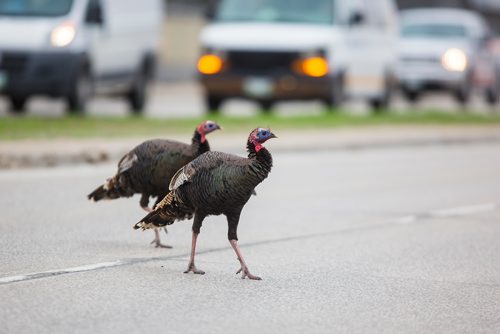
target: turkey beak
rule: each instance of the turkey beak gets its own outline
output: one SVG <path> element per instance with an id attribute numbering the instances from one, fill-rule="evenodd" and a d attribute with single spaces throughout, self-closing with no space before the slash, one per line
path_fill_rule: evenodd
<path id="1" fill-rule="evenodd" d="M 216 125 L 216 129 L 223 130 L 223 127 L 217 124 Z"/>
<path id="2" fill-rule="evenodd" d="M 269 139 L 274 138 L 278 138 L 275 134 L 271 132 L 270 135 Z"/>

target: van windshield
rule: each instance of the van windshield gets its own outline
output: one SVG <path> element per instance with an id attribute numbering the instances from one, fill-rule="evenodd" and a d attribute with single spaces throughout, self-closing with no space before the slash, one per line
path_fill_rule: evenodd
<path id="1" fill-rule="evenodd" d="M 300 23 L 327 24 L 332 24 L 334 20 L 334 0 L 317 0 L 313 1 L 307 0 L 222 0 L 219 5 L 216 13 L 215 20 L 219 22 L 277 22 Z"/>
<path id="2" fill-rule="evenodd" d="M 407 24 L 403 25 L 401 33 L 403 37 L 412 38 L 429 38 L 433 39 L 446 38 L 465 38 L 467 34 L 466 28 L 462 25 L 450 24 Z"/>
<path id="3" fill-rule="evenodd" d="M 66 15 L 70 11 L 73 1 L 74 0 L 0 0 L 0 16 L 31 16 L 54 17 Z"/>

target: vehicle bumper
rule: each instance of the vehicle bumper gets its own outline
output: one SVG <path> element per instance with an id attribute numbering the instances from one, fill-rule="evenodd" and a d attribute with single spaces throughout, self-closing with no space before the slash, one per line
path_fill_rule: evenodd
<path id="1" fill-rule="evenodd" d="M 28 97 L 32 95 L 47 95 L 55 97 L 66 95 L 70 88 L 84 57 L 82 54 L 55 52 L 36 52 L 4 51 L 0 51 L 0 74 L 2 77 L 2 85 L 0 88 L 0 94 L 4 95 Z"/>
<path id="2" fill-rule="evenodd" d="M 446 70 L 440 66 L 411 66 L 407 65 L 400 65 L 397 72 L 398 74 L 398 80 L 400 85 L 403 89 L 415 91 L 432 90 L 454 90 L 464 85 L 464 84 L 468 79 L 468 71 L 460 72 L 451 72 Z"/>
<path id="3" fill-rule="evenodd" d="M 208 95 L 216 96 L 222 98 L 238 97 L 254 100 L 296 100 L 327 99 L 330 95 L 332 91 L 332 78 L 327 76 L 318 78 L 288 74 L 266 76 L 260 75 L 217 74 L 219 75 L 201 75 L 200 80 Z"/>

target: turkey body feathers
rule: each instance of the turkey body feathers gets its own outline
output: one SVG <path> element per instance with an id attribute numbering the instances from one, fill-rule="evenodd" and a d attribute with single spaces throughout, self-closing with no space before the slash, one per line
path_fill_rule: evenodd
<path id="1" fill-rule="evenodd" d="M 129 197 L 137 193 L 143 194 L 141 201 L 141 206 L 147 206 L 151 195 L 161 198 L 168 193 L 168 189 L 169 181 L 178 169 L 192 160 L 200 154 L 210 150 L 208 142 L 200 143 L 201 136 L 196 130 L 191 145 L 171 140 L 161 139 L 155 139 L 146 141 L 137 146 L 122 158 L 118 164 L 118 172 L 104 184 L 88 195 L 88 198 L 97 201 L 103 199 L 113 199 L 121 197 Z"/>
<path id="2" fill-rule="evenodd" d="M 206 152 L 179 170 L 172 179 L 170 185 L 171 191 L 156 207 L 154 212 L 146 217 L 133 227 L 138 228 L 148 228 L 152 225 L 159 226 L 170 224 L 176 219 L 181 220 L 192 214 L 196 213 L 202 216 L 223 214 L 228 215 L 234 214 L 238 215 L 252 194 L 256 186 L 266 178 L 272 167 L 272 157 L 266 149 L 262 149 L 257 156 L 254 151 L 249 153 L 249 159 L 222 152 Z M 165 222 L 161 222 L 158 217 L 164 218 Z"/>

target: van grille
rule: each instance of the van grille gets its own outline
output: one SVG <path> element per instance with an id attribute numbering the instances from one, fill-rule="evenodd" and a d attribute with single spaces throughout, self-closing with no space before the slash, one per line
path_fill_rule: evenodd
<path id="1" fill-rule="evenodd" d="M 258 51 L 228 51 L 227 55 L 231 72 L 242 74 L 269 74 L 269 72 L 290 72 L 292 64 L 294 60 L 298 59 L 298 52 L 280 52 Z"/>
<path id="2" fill-rule="evenodd" d="M 0 55 L 0 68 L 6 72 L 11 75 L 16 75 L 22 73 L 25 69 L 26 65 L 28 61 L 28 55 L 24 53 L 5 52 Z"/>

